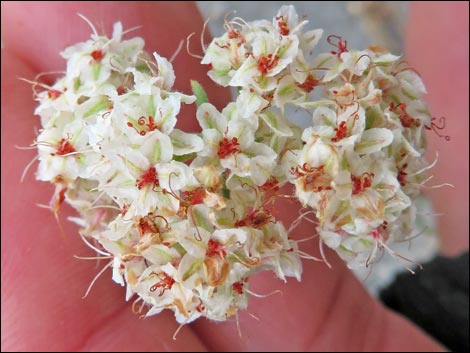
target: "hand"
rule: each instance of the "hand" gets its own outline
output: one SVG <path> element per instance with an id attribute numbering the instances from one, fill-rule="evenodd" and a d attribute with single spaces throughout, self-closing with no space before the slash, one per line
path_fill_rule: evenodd
<path id="1" fill-rule="evenodd" d="M 431 172 L 436 176 L 431 184 L 451 183 L 455 188 L 446 187 L 432 190 L 427 194 L 432 198 L 435 213 L 445 215 L 436 218 L 442 238 L 441 251 L 449 255 L 457 255 L 469 246 L 469 141 L 469 105 L 468 101 L 469 89 L 469 24 L 468 3 L 458 3 L 447 4 L 426 2 L 413 4 L 410 9 L 409 25 L 406 34 L 406 50 L 408 63 L 419 71 L 428 89 L 427 99 L 432 115 L 438 118 L 446 116 L 446 128 L 441 132 L 452 139 L 447 141 L 432 132 L 428 134 L 430 147 L 427 156 L 428 161 L 434 160 L 437 150 L 439 155 L 437 166 Z"/>
<path id="2" fill-rule="evenodd" d="M 74 259 L 73 255 L 90 256 L 89 250 L 76 235 L 77 229 L 65 219 L 74 213 L 65 207 L 61 210 L 61 222 L 67 236 L 65 240 L 61 238 L 59 228 L 50 212 L 36 207 L 35 203 L 47 203 L 52 194 L 52 186 L 34 181 L 32 172 L 20 183 L 21 172 L 36 153 L 16 150 L 14 145 L 27 146 L 34 138 L 34 127 L 39 127 L 39 119 L 33 115 L 34 105 L 29 85 L 19 81 L 18 77 L 33 78 L 37 73 L 60 69 L 65 65 L 57 53 L 65 47 L 89 36 L 89 29 L 75 13 L 80 12 L 86 16 L 100 29 L 101 22 L 108 32 L 113 22 L 121 19 L 126 29 L 141 24 L 142 29 L 134 33 L 145 38 L 147 51 L 157 50 L 167 58 L 175 51 L 180 41 L 193 31 L 200 32 L 203 24 L 193 3 L 104 3 L 65 2 L 59 3 L 18 3 L 2 3 L 2 30 L 4 47 L 2 54 L 2 220 L 2 350 L 77 350 L 118 351 L 259 350 L 438 350 L 442 348 L 404 319 L 388 311 L 368 295 L 333 252 L 326 253 L 333 267 L 331 271 L 322 263 L 304 262 L 303 283 L 291 280 L 285 286 L 270 274 L 255 276 L 251 289 L 258 293 L 267 293 L 279 288 L 284 294 L 262 299 L 252 298 L 247 312 L 240 313 L 239 318 L 242 337 L 240 338 L 234 321 L 218 324 L 202 319 L 182 329 L 175 342 L 171 339 L 178 326 L 170 311 L 141 321 L 131 312 L 130 303 L 124 303 L 124 289 L 111 283 L 109 272 L 99 279 L 86 299 L 80 299 L 93 277 L 104 265 Z M 179 83 L 178 89 L 189 93 L 189 77 L 200 81 L 207 90 L 210 100 L 220 108 L 229 98 L 229 93 L 211 84 L 197 60 L 181 52 L 174 63 Z M 285 219 L 287 223 L 298 211 L 289 205 Z M 319 252 L 312 241 L 304 250 L 315 255 Z M 307 224 L 299 233 L 308 235 L 310 231 Z M 188 112 L 188 121 L 195 112 Z"/>

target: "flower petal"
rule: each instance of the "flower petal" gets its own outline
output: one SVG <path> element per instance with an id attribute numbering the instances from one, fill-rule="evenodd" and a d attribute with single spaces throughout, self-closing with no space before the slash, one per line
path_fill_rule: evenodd
<path id="1" fill-rule="evenodd" d="M 373 128 L 365 131 L 362 135 L 360 141 L 356 145 L 354 151 L 360 154 L 365 154 L 377 152 L 383 148 L 391 144 L 393 140 L 393 133 L 389 129 L 383 128 Z"/>

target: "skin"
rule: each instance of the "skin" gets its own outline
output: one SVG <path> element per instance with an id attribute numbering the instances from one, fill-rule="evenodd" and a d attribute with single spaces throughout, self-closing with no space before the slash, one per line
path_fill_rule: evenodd
<path id="1" fill-rule="evenodd" d="M 442 242 L 441 251 L 449 256 L 458 254 L 469 246 L 469 131 L 469 105 L 468 101 L 469 91 L 469 4 L 462 2 L 455 2 L 444 5 L 433 2 L 412 4 L 410 15 L 410 25 L 406 31 L 407 39 L 406 46 L 407 58 L 411 66 L 417 68 L 428 88 L 427 98 L 433 117 L 446 117 L 446 128 L 440 133 L 451 136 L 448 142 L 433 133 L 428 133 L 430 146 L 427 157 L 431 161 L 435 158 L 436 152 L 439 152 L 438 165 L 432 170 L 435 177 L 429 184 L 434 185 L 446 182 L 454 185 L 454 188 L 445 187 L 428 191 L 428 194 L 434 202 L 435 212 L 445 215 L 437 218 L 440 234 L 446 234 Z"/>
<path id="2" fill-rule="evenodd" d="M 147 51 L 158 50 L 162 56 L 171 56 L 180 41 L 192 32 L 200 32 L 202 22 L 193 3 L 119 3 L 46 3 L 2 2 L 2 9 L 2 148 L 2 260 L 1 327 L 2 350 L 86 350 L 183 351 L 226 350 L 367 350 L 371 351 L 410 350 L 441 351 L 442 347 L 405 319 L 387 310 L 370 296 L 332 252 L 326 254 L 334 270 L 329 270 L 324 264 L 311 261 L 304 262 L 303 283 L 291 280 L 285 285 L 273 278 L 273 274 L 261 274 L 252 279 L 251 289 L 257 293 L 268 293 L 280 288 L 283 292 L 264 299 L 251 298 L 248 312 L 239 314 L 241 339 L 234 321 L 218 324 L 202 319 L 182 329 L 174 342 L 171 338 L 178 327 L 170 311 L 142 321 L 131 312 L 130 303 L 124 303 L 124 289 L 110 282 L 109 271 L 98 281 L 85 301 L 81 298 L 91 280 L 104 264 L 74 259 L 73 255 L 94 256 L 76 235 L 77 228 L 65 219 L 74 213 L 67 207 L 61 209 L 61 223 L 66 237 L 61 238 L 58 225 L 49 211 L 36 207 L 35 203 L 47 203 L 52 195 L 52 186 L 34 181 L 34 173 L 29 173 L 22 184 L 19 180 L 24 167 L 35 155 L 34 151 L 18 151 L 13 145 L 28 146 L 34 138 L 34 127 L 39 128 L 39 119 L 32 114 L 36 103 L 31 99 L 31 89 L 28 84 L 18 81 L 18 77 L 32 78 L 38 73 L 64 67 L 64 61 L 56 54 L 68 45 L 88 38 L 90 30 L 75 13 L 80 12 L 97 25 L 102 23 L 108 34 L 114 21 L 122 18 L 125 29 L 141 24 L 143 28 L 133 33 L 145 38 Z M 207 89 L 209 100 L 220 108 L 229 98 L 229 93 L 211 84 L 197 60 L 182 52 L 174 62 L 177 79 L 176 89 L 189 93 L 189 77 L 198 80 Z M 297 210 L 292 204 L 279 206 L 287 223 L 295 217 Z M 305 242 L 303 250 L 315 256 L 320 255 L 315 241 Z M 187 110 L 184 128 L 195 129 L 194 112 Z M 311 234 L 308 225 L 299 228 L 297 237 L 302 238 Z M 452 239 L 465 247 L 463 236 L 456 234 Z M 440 58 L 431 58 L 442 65 L 446 58 L 442 52 Z M 462 5 L 454 5 L 453 12 L 462 13 Z M 427 84 L 434 89 L 436 82 L 432 78 Z M 468 30 L 468 3 L 467 17 L 462 19 Z M 456 202 L 448 207 L 459 207 Z M 415 17 L 421 14 L 412 12 Z"/>

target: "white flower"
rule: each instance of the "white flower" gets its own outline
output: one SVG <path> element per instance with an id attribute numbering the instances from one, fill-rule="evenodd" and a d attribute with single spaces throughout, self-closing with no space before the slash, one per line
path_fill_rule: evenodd
<path id="1" fill-rule="evenodd" d="M 196 165 L 200 158 L 208 158 L 215 161 L 216 165 L 220 160 L 220 167 L 227 169 L 234 175 L 242 177 L 250 177 L 256 185 L 262 185 L 269 179 L 272 170 L 275 164 L 276 154 L 270 147 L 253 141 L 257 125 L 257 121 L 252 119 L 241 118 L 235 113 L 231 112 L 231 106 L 227 106 L 221 114 L 210 103 L 205 103 L 198 108 L 197 117 L 200 125 L 203 129 L 202 135 L 206 148 L 199 152 L 199 156 L 195 161 Z"/>
<path id="2" fill-rule="evenodd" d="M 151 55 L 143 51 L 142 38 L 123 40 L 122 24 L 115 24 L 112 38 L 94 34 L 88 41 L 71 46 L 62 53 L 68 64 L 65 75 L 36 95 L 39 105 L 36 110 L 43 128 L 37 138 L 39 166 L 36 178 L 56 184 L 50 207 L 56 215 L 65 201 L 79 213 L 70 219 L 80 226 L 80 234 L 87 245 L 99 254 L 111 258 L 112 280 L 126 288 L 126 301 L 136 296 L 136 303 L 143 302 L 138 312 L 148 317 L 170 308 L 179 323 L 186 324 L 202 316 L 222 322 L 248 306 L 250 277 L 260 271 L 271 270 L 282 280 L 293 276 L 300 282 L 302 271 L 301 257 L 308 257 L 300 250 L 292 230 L 309 214 L 315 214 L 315 227 L 322 243 L 335 250 L 350 268 L 368 266 L 378 259 L 381 250 L 397 257 L 389 245 L 411 236 L 417 211 L 414 201 L 429 178 L 426 173 L 435 163 L 428 165 L 423 158 L 426 147 L 425 130 L 436 128 L 422 97 L 426 90 L 418 74 L 380 46 L 354 51 L 340 36 L 330 35 L 326 40 L 334 49 L 329 53 L 310 57 L 323 32 L 320 28 L 306 31 L 307 21 L 300 20 L 293 6 L 282 6 L 272 21 L 262 20 L 247 23 L 237 17 L 225 24 L 226 33 L 211 41 L 201 62 L 209 67 L 208 76 L 220 85 L 238 87 L 238 96 L 220 112 L 209 102 L 200 85 L 192 83 L 194 96 L 174 91 L 175 75 L 172 64 L 155 52 Z M 280 193 L 286 182 L 294 184 L 296 197 L 307 210 L 287 229 L 271 208 L 278 197 L 294 197 Z M 198 104 L 196 118 L 203 131 L 195 134 L 176 128 L 182 104 Z M 290 106 L 312 113 L 311 126 L 301 129 L 289 121 Z"/>
<path id="3" fill-rule="evenodd" d="M 308 21 L 299 22 L 297 14 L 293 6 L 283 6 L 271 22 L 262 20 L 242 24 L 238 29 L 239 23 L 234 20 L 226 23 L 227 32 L 219 38 L 214 38 L 206 50 L 202 63 L 210 65 L 209 76 L 216 82 L 224 86 L 230 85 L 242 88 L 249 87 L 258 91 L 266 93 L 274 90 L 279 80 L 287 74 L 291 75 L 300 84 L 304 83 L 309 75 L 308 66 L 305 57 L 310 54 L 312 50 L 322 35 L 322 30 L 314 30 L 303 33 L 302 30 Z"/>

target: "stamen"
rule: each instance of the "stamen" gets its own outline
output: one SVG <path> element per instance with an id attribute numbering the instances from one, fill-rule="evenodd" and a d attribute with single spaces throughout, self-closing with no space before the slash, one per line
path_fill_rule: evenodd
<path id="1" fill-rule="evenodd" d="M 314 90 L 315 87 L 320 85 L 321 84 L 321 80 L 314 79 L 313 75 L 309 74 L 306 79 L 302 84 L 297 83 L 297 86 L 301 89 L 305 90 L 308 94 L 309 93 Z"/>
<path id="2" fill-rule="evenodd" d="M 94 277 L 87 290 L 82 298 L 83 299 L 85 299 L 87 297 L 91 290 L 93 286 L 99 277 L 105 272 L 107 268 L 111 267 L 113 262 L 111 261 L 110 263 L 106 264 L 102 270 Z"/>
<path id="3" fill-rule="evenodd" d="M 339 59 L 341 55 L 341 54 L 345 52 L 348 52 L 347 45 L 347 41 L 343 41 L 341 36 L 333 35 L 329 35 L 327 38 L 327 42 L 338 49 L 338 51 L 331 51 L 331 54 L 336 55 Z M 338 41 L 336 43 L 332 40 L 335 39 Z"/>
<path id="4" fill-rule="evenodd" d="M 269 293 L 265 294 L 259 294 L 252 291 L 248 289 L 245 289 L 245 292 L 255 297 L 260 298 L 266 298 L 273 295 L 278 294 L 283 295 L 283 292 L 280 290 L 275 290 Z"/>
<path id="5" fill-rule="evenodd" d="M 180 52 L 183 46 L 184 42 L 184 40 L 181 40 L 179 43 L 178 47 L 177 48 L 173 54 L 170 58 L 169 61 L 171 63 L 173 63 L 174 60 Z"/>
<path id="6" fill-rule="evenodd" d="M 217 153 L 220 159 L 223 159 L 230 155 L 235 154 L 240 152 L 238 140 L 235 136 L 230 140 L 226 137 L 224 137 L 219 143 L 219 147 Z"/>
<path id="7" fill-rule="evenodd" d="M 452 138 L 448 135 L 443 135 L 438 132 L 446 128 L 446 118 L 444 117 L 440 117 L 439 120 L 439 124 L 441 125 L 436 124 L 436 122 L 437 118 L 433 117 L 431 120 L 431 125 L 429 126 L 424 126 L 427 130 L 431 130 L 439 137 L 444 137 L 446 141 L 450 141 L 451 139 Z"/>
<path id="8" fill-rule="evenodd" d="M 20 183 L 22 183 L 23 182 L 26 175 L 30 168 L 34 163 L 36 161 L 39 159 L 39 155 L 36 155 L 26 166 L 24 169 L 20 179 Z"/>
<path id="9" fill-rule="evenodd" d="M 192 53 L 189 48 L 190 40 L 193 35 L 195 35 L 195 32 L 194 32 L 189 35 L 188 36 L 186 40 L 186 45 L 187 53 L 191 56 L 197 58 L 201 60 L 203 59 L 203 56 Z"/>
<path id="10" fill-rule="evenodd" d="M 150 167 L 149 169 L 142 174 L 140 178 L 136 181 L 136 185 L 139 190 L 140 190 L 147 185 L 152 185 L 152 188 L 156 188 L 160 186 L 159 181 L 158 174 L 155 167 Z"/>
<path id="11" fill-rule="evenodd" d="M 204 43 L 204 36 L 208 22 L 209 22 L 210 18 L 208 17 L 204 22 L 202 31 L 201 32 L 200 40 L 201 48 L 204 54 L 206 51 L 206 47 Z"/>
<path id="12" fill-rule="evenodd" d="M 257 65 L 257 69 L 262 73 L 260 74 L 266 75 L 270 70 L 276 66 L 280 58 L 277 55 L 269 54 L 267 56 L 263 54 L 262 53 L 258 60 Z"/>
<path id="13" fill-rule="evenodd" d="M 321 256 L 324 262 L 327 266 L 327 267 L 331 269 L 332 267 L 330 263 L 328 262 L 324 253 L 323 244 L 323 242 L 320 236 L 319 239 L 319 248 Z"/>

